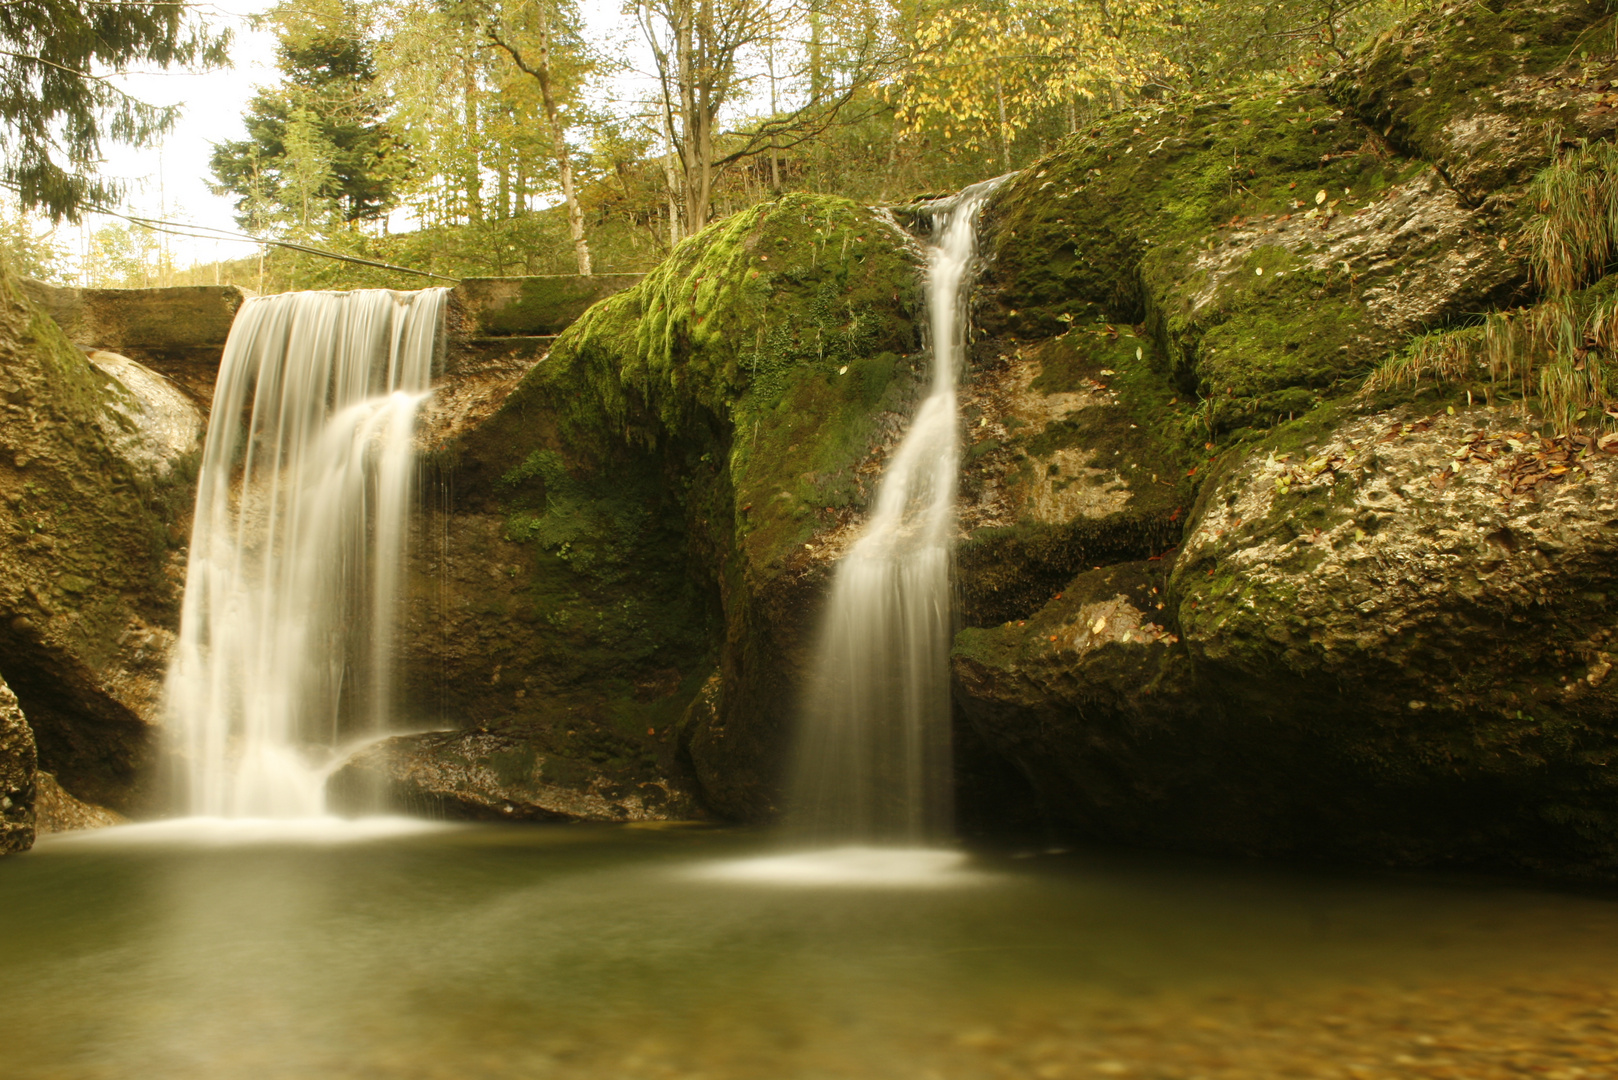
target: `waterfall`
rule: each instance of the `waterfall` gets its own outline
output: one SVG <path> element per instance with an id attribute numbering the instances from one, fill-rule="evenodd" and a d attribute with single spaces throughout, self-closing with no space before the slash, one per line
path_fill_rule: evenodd
<path id="1" fill-rule="evenodd" d="M 955 394 L 966 343 L 966 285 L 975 254 L 977 211 L 1003 180 L 992 180 L 969 187 L 956 196 L 928 204 L 933 225 L 927 272 L 927 331 L 933 354 L 932 386 L 886 469 L 865 531 L 836 569 L 807 700 L 790 820 L 807 838 L 819 842 L 873 842 L 919 844 L 946 839 L 951 828 L 948 656 L 951 632 L 951 581 L 960 436 Z"/>
<path id="2" fill-rule="evenodd" d="M 325 770 L 341 742 L 384 730 L 390 718 L 394 625 L 414 468 L 414 421 L 429 386 L 447 289 L 420 291 L 300 292 L 248 299 L 234 321 L 222 359 L 199 477 L 179 639 L 166 690 L 169 731 L 193 814 L 231 817 L 299 817 L 323 813 Z"/>

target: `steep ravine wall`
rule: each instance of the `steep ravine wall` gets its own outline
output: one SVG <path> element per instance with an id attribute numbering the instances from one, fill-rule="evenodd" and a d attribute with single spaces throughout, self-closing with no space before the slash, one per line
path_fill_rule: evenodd
<path id="1" fill-rule="evenodd" d="M 961 619 L 953 661 L 962 746 L 996 761 L 961 771 L 971 818 L 1169 848 L 1408 865 L 1451 864 L 1600 879 L 1617 870 L 1611 648 L 1612 464 L 1594 445 L 1544 443 L 1544 425 L 1497 387 L 1362 394 L 1367 373 L 1418 334 L 1530 299 L 1524 185 L 1550 159 L 1543 126 L 1556 120 L 1567 138 L 1609 138 L 1611 58 L 1592 45 L 1612 28 L 1601 5 L 1570 1 L 1526 7 L 1473 4 L 1401 29 L 1327 84 L 1158 105 L 1084 130 L 1011 183 L 988 210 L 972 369 L 963 396 Z M 912 319 L 914 256 L 885 219 L 837 200 L 795 197 L 714 226 L 635 288 L 590 311 L 499 406 L 437 447 L 447 545 L 455 586 L 424 572 L 415 602 L 416 663 L 475 725 L 455 747 L 457 785 L 500 754 L 502 791 L 519 793 L 582 761 L 567 740 L 596 740 L 574 778 L 617 800 L 617 817 L 701 809 L 729 819 L 768 820 L 776 812 L 798 678 L 829 566 L 852 533 L 923 368 Z M 443 751 L 421 741 L 388 768 L 428 775 Z M 675 793 L 655 806 L 623 800 L 634 788 Z"/>

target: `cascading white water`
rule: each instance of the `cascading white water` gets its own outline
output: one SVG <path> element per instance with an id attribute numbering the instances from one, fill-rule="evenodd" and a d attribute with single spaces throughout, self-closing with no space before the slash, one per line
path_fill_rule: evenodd
<path id="1" fill-rule="evenodd" d="M 791 817 L 799 833 L 816 842 L 921 844 L 946 838 L 951 827 L 948 656 L 951 625 L 951 573 L 959 449 L 956 389 L 965 347 L 965 284 L 975 256 L 977 212 L 1002 180 L 991 180 L 929 205 L 934 228 L 926 282 L 929 337 L 934 357 L 931 389 L 885 471 L 866 530 L 836 569 L 806 707 Z"/>
<path id="2" fill-rule="evenodd" d="M 428 393 L 447 289 L 416 291 L 301 292 L 249 299 L 236 316 L 221 364 L 199 478 L 179 641 L 166 688 L 170 730 L 193 814 L 231 817 L 302 817 L 324 812 L 324 770 L 339 742 L 384 729 L 390 714 L 395 612 L 413 479 L 415 415 Z"/>

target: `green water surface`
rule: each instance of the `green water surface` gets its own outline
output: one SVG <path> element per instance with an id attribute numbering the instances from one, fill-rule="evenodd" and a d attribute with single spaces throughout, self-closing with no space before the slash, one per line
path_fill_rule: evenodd
<path id="1" fill-rule="evenodd" d="M 1618 905 L 1608 899 L 1473 882 L 1367 878 L 1107 853 L 973 856 L 974 876 L 935 887 L 788 887 L 702 879 L 694 870 L 766 849 L 766 837 L 717 829 L 469 826 L 352 842 L 225 844 L 102 835 L 45 838 L 32 853 L 0 861 L 0 1078 L 536 1077 L 1057 1077 L 1085 1075 L 1087 1025 L 1150 1007 L 1166 1032 L 1235 1000 L 1248 1009 L 1360 988 L 1374 996 L 1404 986 L 1489 986 L 1618 970 Z M 1067 1034 L 1040 1066 L 1011 1035 L 1035 1013 Z M 1091 1062 L 1101 1075 L 1181 1075 L 1108 1058 Z"/>

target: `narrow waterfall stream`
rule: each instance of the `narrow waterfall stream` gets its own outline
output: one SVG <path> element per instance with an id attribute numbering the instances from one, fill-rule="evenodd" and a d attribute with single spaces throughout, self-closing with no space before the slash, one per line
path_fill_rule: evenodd
<path id="1" fill-rule="evenodd" d="M 951 628 L 951 578 L 960 436 L 955 394 L 965 351 L 967 284 L 975 256 L 978 211 L 1003 180 L 996 178 L 931 204 L 933 235 L 927 269 L 927 330 L 933 354 L 932 387 L 887 467 L 866 530 L 836 570 L 806 709 L 792 812 L 797 832 L 814 843 L 928 844 L 947 840 L 951 826 L 948 654 Z"/>
<path id="2" fill-rule="evenodd" d="M 447 289 L 416 291 L 299 292 L 249 299 L 234 322 L 222 361 L 201 466 L 178 645 L 166 688 L 171 730 L 189 810 L 198 815 L 236 817 L 304 817 L 323 812 L 325 770 L 339 744 L 384 729 L 390 717 L 393 632 L 414 466 L 415 413 L 428 392 Z"/>

